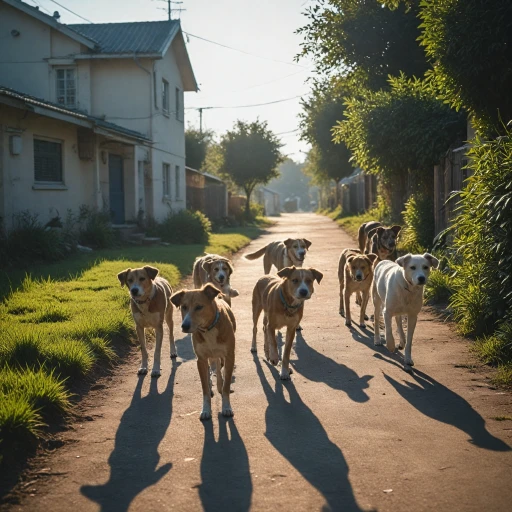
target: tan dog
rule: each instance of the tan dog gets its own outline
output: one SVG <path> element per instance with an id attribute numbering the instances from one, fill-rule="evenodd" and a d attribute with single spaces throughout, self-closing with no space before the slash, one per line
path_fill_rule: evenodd
<path id="1" fill-rule="evenodd" d="M 259 279 L 253 291 L 252 305 L 253 315 L 253 337 L 251 351 L 256 352 L 257 323 L 262 310 L 264 311 L 263 323 L 265 356 L 273 365 L 277 365 L 279 359 L 276 338 L 276 330 L 286 327 L 286 338 L 280 378 L 286 380 L 290 378 L 289 360 L 296 329 L 302 319 L 304 307 L 304 301 L 310 298 L 314 291 L 313 284 L 315 279 L 319 284 L 324 274 L 313 268 L 305 269 L 298 269 L 292 266 L 282 269 L 277 273 L 277 277 L 267 275 Z"/>
<path id="2" fill-rule="evenodd" d="M 174 294 L 171 298 L 172 303 L 181 309 L 182 321 L 181 327 L 183 332 L 192 334 L 192 339 L 194 351 L 197 357 L 197 365 L 201 381 L 203 396 L 203 406 L 200 419 L 206 420 L 211 418 L 211 398 L 213 394 L 210 377 L 209 362 L 216 362 L 217 386 L 218 391 L 222 396 L 222 415 L 227 416 L 233 416 L 233 411 L 230 404 L 230 389 L 235 359 L 235 339 L 236 323 L 235 318 L 230 308 L 225 301 L 216 298 L 220 292 L 216 287 L 209 283 L 200 289 L 190 290 L 182 290 Z M 222 376 L 222 367 L 224 367 L 224 376 Z"/>
<path id="3" fill-rule="evenodd" d="M 360 226 L 358 234 L 359 248 L 361 252 L 366 254 L 373 253 L 378 256 L 379 261 L 388 260 L 395 261 L 397 257 L 397 239 L 401 230 L 401 226 L 395 225 L 391 227 L 384 227 L 379 221 L 371 221 Z"/>
<path id="4" fill-rule="evenodd" d="M 306 239 L 292 239 L 290 238 L 284 241 L 279 241 L 273 242 L 253 253 L 247 254 L 244 257 L 249 260 L 254 260 L 264 255 L 263 263 L 264 267 L 264 273 L 269 274 L 273 264 L 278 271 L 284 268 L 293 266 L 298 267 L 302 267 L 306 254 L 312 243 Z"/>
<path id="5" fill-rule="evenodd" d="M 170 348 L 171 359 L 177 357 L 173 334 L 173 307 L 170 301 L 172 289 L 167 280 L 158 276 L 158 269 L 150 266 L 134 269 L 128 268 L 117 275 L 122 287 L 127 286 L 129 290 L 131 299 L 131 310 L 135 322 L 138 339 L 141 346 L 142 359 L 138 374 L 147 374 L 148 368 L 148 354 L 145 341 L 145 328 L 154 328 L 156 337 L 156 343 L 151 377 L 157 377 L 161 376 L 161 351 L 164 329 L 163 324 L 165 319 L 169 330 Z"/>
<path id="6" fill-rule="evenodd" d="M 361 328 L 366 328 L 365 319 L 366 308 L 368 303 L 373 276 L 373 264 L 377 259 L 377 255 L 373 254 L 363 255 L 356 249 L 344 249 L 341 254 L 338 269 L 338 275 L 340 286 L 340 314 L 346 318 L 345 325 L 351 326 L 350 297 L 353 293 L 362 294 L 359 324 Z"/>
<path id="7" fill-rule="evenodd" d="M 204 256 L 196 258 L 193 268 L 193 278 L 195 288 L 201 288 L 204 284 L 211 283 L 222 292 L 223 299 L 231 306 L 231 298 L 239 296 L 239 292 L 230 286 L 230 277 L 234 270 L 230 260 L 217 254 L 205 254 Z"/>

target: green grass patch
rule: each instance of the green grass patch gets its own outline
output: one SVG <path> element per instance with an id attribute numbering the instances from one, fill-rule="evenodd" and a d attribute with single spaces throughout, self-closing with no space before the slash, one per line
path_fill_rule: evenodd
<path id="1" fill-rule="evenodd" d="M 454 292 L 453 281 L 449 274 L 439 270 L 433 269 L 426 284 L 425 289 L 424 296 L 427 302 L 432 303 L 447 302 L 453 293 Z"/>
<path id="2" fill-rule="evenodd" d="M 159 268 L 161 274 L 176 288 L 183 275 L 191 271 L 194 259 L 205 252 L 212 252 L 228 255 L 240 249 L 261 233 L 259 226 L 242 228 L 228 228 L 222 233 L 210 235 L 208 244 L 135 247 L 101 250 L 59 262 L 30 268 L 30 273 L 12 272 L 0 280 L 4 299 L 0 304 L 0 321 L 2 328 L 0 335 L 0 460 L 4 451 L 36 440 L 49 419 L 66 414 L 70 407 L 69 384 L 88 376 L 98 363 L 110 364 L 117 358 L 112 345 L 115 338 L 127 338 L 133 335 L 134 327 L 129 308 L 129 299 L 126 289 L 121 289 L 116 274 L 128 267 L 134 268 L 150 264 Z"/>

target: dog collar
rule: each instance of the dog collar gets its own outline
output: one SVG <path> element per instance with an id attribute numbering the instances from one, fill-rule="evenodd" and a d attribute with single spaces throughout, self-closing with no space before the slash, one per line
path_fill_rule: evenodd
<path id="1" fill-rule="evenodd" d="M 299 304 L 295 305 L 290 305 L 286 302 L 282 289 L 280 289 L 280 297 L 281 301 L 285 308 L 286 309 L 296 309 L 303 305 L 303 304 L 301 301 Z"/>
<path id="2" fill-rule="evenodd" d="M 153 288 L 151 295 L 144 300 L 136 300 L 135 298 L 131 297 L 132 300 L 138 305 L 142 305 L 151 301 L 155 297 L 156 293 L 156 288 L 154 285 Z"/>
<path id="3" fill-rule="evenodd" d="M 220 318 L 220 312 L 217 308 L 217 310 L 214 321 L 213 322 L 206 330 L 209 331 L 215 327 L 218 322 Z"/>

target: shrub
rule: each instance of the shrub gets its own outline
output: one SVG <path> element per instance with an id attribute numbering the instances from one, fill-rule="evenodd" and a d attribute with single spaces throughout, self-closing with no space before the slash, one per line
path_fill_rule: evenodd
<path id="1" fill-rule="evenodd" d="M 163 222 L 152 228 L 149 234 L 160 237 L 166 242 L 178 244 L 207 244 L 212 228 L 209 219 L 202 213 L 198 211 L 194 212 L 189 210 L 181 210 L 177 212 L 169 212 Z"/>
<path id="2" fill-rule="evenodd" d="M 118 240 L 115 230 L 112 228 L 110 216 L 107 212 L 101 212 L 82 204 L 80 211 L 78 220 L 80 224 L 79 235 L 79 240 L 80 244 L 97 248 L 106 248 L 113 247 L 117 244 Z"/>
<path id="3" fill-rule="evenodd" d="M 433 270 L 425 287 L 425 299 L 429 302 L 433 303 L 446 302 L 450 298 L 453 293 L 453 281 L 449 274 L 440 270 Z"/>
<path id="4" fill-rule="evenodd" d="M 401 242 L 401 249 L 406 252 L 417 253 L 421 253 L 431 249 L 435 232 L 434 209 L 433 199 L 430 194 L 424 193 L 416 193 L 409 198 L 405 205 L 405 210 L 402 212 L 405 226 L 400 236 Z"/>

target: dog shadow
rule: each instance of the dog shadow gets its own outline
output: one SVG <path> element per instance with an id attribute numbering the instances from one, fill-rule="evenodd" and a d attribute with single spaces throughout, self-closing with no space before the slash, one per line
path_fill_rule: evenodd
<path id="1" fill-rule="evenodd" d="M 273 366 L 266 364 L 275 379 L 275 390 L 268 382 L 258 357 L 254 355 L 256 370 L 268 402 L 265 415 L 266 425 L 265 436 L 276 450 L 291 463 L 304 478 L 321 493 L 327 503 L 321 510 L 342 510 L 346 512 L 362 511 L 357 503 L 348 477 L 349 469 L 346 461 L 339 447 L 330 440 L 320 421 L 301 399 L 292 381 L 280 381 L 278 372 Z M 285 388 L 289 396 L 289 402 L 285 397 Z M 290 509 L 290 502 L 286 508 Z"/>
<path id="2" fill-rule="evenodd" d="M 166 463 L 157 468 L 160 458 L 158 447 L 170 424 L 172 415 L 173 387 L 179 363 L 173 361 L 172 370 L 164 390 L 158 393 L 158 382 L 163 379 L 151 379 L 149 395 L 141 397 L 142 386 L 145 376 L 140 376 L 130 404 L 122 416 L 116 435 L 114 448 L 108 459 L 111 470 L 109 480 L 103 485 L 83 485 L 80 492 L 89 499 L 99 504 L 101 511 L 108 512 L 114 510 L 120 512 L 127 511 L 135 497 L 147 488 L 155 484 L 171 470 L 172 463 Z"/>
<path id="3" fill-rule="evenodd" d="M 421 413 L 437 421 L 453 426 L 466 433 L 470 438 L 469 442 L 481 448 L 494 451 L 510 451 L 511 449 L 505 442 L 493 436 L 485 427 L 485 421 L 471 405 L 462 397 L 423 372 L 415 370 L 411 377 L 417 382 L 405 382 L 401 383 L 384 373 L 385 378 L 399 394 Z"/>
<path id="4" fill-rule="evenodd" d="M 322 354 L 309 346 L 300 332 L 296 334 L 295 352 L 298 359 L 293 362 L 293 368 L 303 376 L 309 380 L 317 382 L 323 382 L 333 389 L 345 392 L 350 399 L 356 402 L 362 403 L 368 401 L 369 397 L 365 391 L 369 386 L 369 381 L 374 377 L 371 375 L 366 375 L 360 378 L 355 371 L 343 364 L 338 363 L 332 359 Z"/>
<path id="5" fill-rule="evenodd" d="M 178 358 L 185 362 L 197 359 L 193 349 L 192 338 L 192 334 L 188 334 L 179 339 L 175 339 L 176 348 L 178 353 Z"/>
<path id="6" fill-rule="evenodd" d="M 204 432 L 204 440 L 200 471 L 202 482 L 199 487 L 199 495 L 205 512 L 214 512 L 220 510 L 246 511 L 250 510 L 253 487 L 249 467 L 249 460 L 247 451 L 238 431 L 234 420 L 226 418 L 219 413 L 218 419 L 219 431 L 218 442 L 215 439 L 212 421 L 203 422 Z"/>

